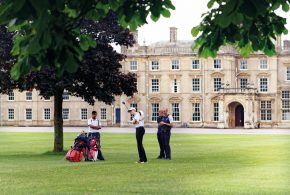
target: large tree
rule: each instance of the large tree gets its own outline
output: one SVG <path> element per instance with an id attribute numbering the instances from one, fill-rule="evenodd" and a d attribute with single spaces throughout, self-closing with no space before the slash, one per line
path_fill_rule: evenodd
<path id="1" fill-rule="evenodd" d="M 114 102 L 114 96 L 124 94 L 130 96 L 137 91 L 136 86 L 136 77 L 132 74 L 125 74 L 121 72 L 121 66 L 120 61 L 124 60 L 124 55 L 117 53 L 111 45 L 113 43 L 126 46 L 131 46 L 134 42 L 133 38 L 128 29 L 124 30 L 118 23 L 115 15 L 110 12 L 106 18 L 98 22 L 94 22 L 90 20 L 82 21 L 81 28 L 81 33 L 84 35 L 89 34 L 95 40 L 97 44 L 95 48 L 91 48 L 85 53 L 84 58 L 79 69 L 74 73 L 64 72 L 62 77 L 57 77 L 57 71 L 55 67 L 47 66 L 37 72 L 32 72 L 21 77 L 16 81 L 11 78 L 10 74 L 7 74 L 13 66 L 13 58 L 11 55 L 9 60 L 9 49 L 11 49 L 11 35 L 4 26 L 1 27 L 1 37 L 7 37 L 4 47 L 0 46 L 0 50 L 3 51 L 3 55 L 7 54 L 5 63 L 0 63 L 0 93 L 7 93 L 13 89 L 17 89 L 21 91 L 35 89 L 39 91 L 41 96 L 46 97 L 50 97 L 54 96 L 54 128 L 55 132 L 54 151 L 63 151 L 63 131 L 62 108 L 63 98 L 62 96 L 65 89 L 71 95 L 81 97 L 90 104 L 94 104 L 96 100 L 102 101 L 108 104 Z M 3 56 L 1 51 L 0 55 Z"/>
<path id="2" fill-rule="evenodd" d="M 15 79 L 19 79 L 21 75 L 24 75 L 32 71 L 38 71 L 43 69 L 48 66 L 54 68 L 59 78 L 65 73 L 75 73 L 82 61 L 85 52 L 91 47 L 95 47 L 96 43 L 92 36 L 82 34 L 81 29 L 81 24 L 84 19 L 98 21 L 103 18 L 111 11 L 115 13 L 120 24 L 124 27 L 130 27 L 131 31 L 141 25 L 145 24 L 149 13 L 153 20 L 157 20 L 162 14 L 165 18 L 170 16 L 169 10 L 174 8 L 170 0 L 71 0 L 0 0 L 0 25 L 9 25 L 10 31 L 22 31 L 21 36 L 17 36 L 14 42 L 12 53 L 16 58 L 16 62 L 11 70 L 11 76 Z"/>
<path id="3" fill-rule="evenodd" d="M 281 17 L 275 12 L 280 8 L 287 13 L 289 10 L 290 0 L 209 0 L 208 5 L 209 11 L 203 15 L 203 19 L 201 23 L 192 29 L 192 34 L 194 37 L 198 36 L 193 49 L 199 48 L 199 56 L 206 57 L 210 56 L 215 57 L 220 46 L 227 44 L 231 44 L 237 48 L 244 57 L 255 51 L 263 51 L 266 55 L 271 56 L 275 54 L 275 46 L 272 41 L 277 37 L 283 33 L 287 35 L 288 31 L 285 26 L 286 24 L 286 18 Z"/>

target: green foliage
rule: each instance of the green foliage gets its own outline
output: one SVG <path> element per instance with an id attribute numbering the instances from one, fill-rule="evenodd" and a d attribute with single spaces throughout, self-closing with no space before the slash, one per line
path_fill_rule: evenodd
<path id="1" fill-rule="evenodd" d="M 267 56 L 272 56 L 276 54 L 275 50 L 275 46 L 272 40 L 275 40 L 278 35 L 289 33 L 285 27 L 286 23 L 286 19 L 279 16 L 274 12 L 280 7 L 287 13 L 289 9 L 290 0 L 209 0 L 208 5 L 209 11 L 203 15 L 203 21 L 197 26 L 192 28 L 191 32 L 193 37 L 197 37 L 193 50 L 199 48 L 198 52 L 201 57 L 214 57 L 221 46 L 226 44 L 230 44 L 236 47 L 243 56 L 247 56 L 252 52 L 262 50 Z"/>
<path id="2" fill-rule="evenodd" d="M 0 2 L 0 25 L 9 25 L 11 33 L 17 31 L 20 38 L 16 38 L 13 49 L 13 54 L 16 58 L 17 62 L 10 75 L 15 79 L 19 79 L 23 75 L 35 70 L 40 70 L 48 66 L 56 68 L 57 74 L 60 77 L 66 72 L 72 73 L 77 71 L 84 54 L 88 49 L 96 46 L 96 42 L 87 36 L 85 37 L 81 34 L 80 27 L 81 21 L 85 19 L 98 21 L 105 17 L 110 11 L 114 11 L 117 15 L 119 23 L 125 28 L 129 27 L 132 30 L 136 30 L 138 26 L 147 23 L 147 17 L 151 14 L 152 20 L 157 21 L 161 15 L 165 17 L 170 17 L 170 10 L 175 9 L 170 0 L 157 1 L 153 0 L 142 1 L 136 0 L 104 0 L 100 1 L 92 0 L 69 0 L 71 1 L 63 0 L 6 0 Z"/>

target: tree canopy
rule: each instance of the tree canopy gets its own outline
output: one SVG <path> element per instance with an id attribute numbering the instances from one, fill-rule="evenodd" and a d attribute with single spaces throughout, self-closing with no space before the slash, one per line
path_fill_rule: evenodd
<path id="1" fill-rule="evenodd" d="M 243 56 L 247 56 L 252 52 L 262 50 L 266 55 L 271 56 L 275 54 L 275 46 L 272 40 L 275 40 L 277 36 L 283 33 L 287 35 L 288 31 L 285 26 L 286 24 L 286 19 L 277 15 L 275 11 L 282 7 L 283 11 L 288 12 L 289 10 L 290 0 L 209 0 L 208 5 L 209 11 L 203 15 L 202 23 L 192 29 L 192 34 L 194 37 L 198 37 L 195 42 L 194 50 L 198 48 L 200 56 L 205 57 L 211 56 L 215 57 L 220 46 L 227 44 L 235 45 Z"/>
<path id="2" fill-rule="evenodd" d="M 115 13 L 118 21 L 124 28 L 129 27 L 133 30 L 147 22 L 147 16 L 151 16 L 152 20 L 157 20 L 160 16 L 169 17 L 171 11 L 174 7 L 170 0 L 161 0 L 163 1 L 150 0 L 79 0 L 0 0 L 0 25 L 8 25 L 10 30 L 21 32 L 21 36 L 16 36 L 13 47 L 12 52 L 16 59 L 16 61 L 11 70 L 11 76 L 15 79 L 19 79 L 21 75 L 24 75 L 32 71 L 38 71 L 48 67 L 53 67 L 56 71 L 58 77 L 62 76 L 65 72 L 70 73 L 75 73 L 82 61 L 85 53 L 89 48 L 94 48 L 97 44 L 91 35 L 82 33 L 80 27 L 83 20 L 91 20 L 98 21 L 105 17 L 111 10 Z"/>
<path id="3" fill-rule="evenodd" d="M 10 74 L 7 74 L 13 66 L 13 56 L 8 55 L 12 45 L 12 38 L 13 34 L 9 33 L 5 27 L 1 26 L 1 37 L 6 37 L 6 39 L 1 39 L 3 44 L 0 47 L 0 56 L 6 55 L 6 61 L 0 60 L 0 93 L 7 93 L 15 89 L 22 91 L 35 89 L 39 91 L 41 96 L 46 97 L 50 97 L 54 96 L 54 115 L 55 137 L 55 144 L 54 151 L 63 151 L 62 107 L 63 93 L 65 89 L 70 95 L 84 98 L 85 101 L 93 105 L 96 100 L 102 101 L 109 104 L 115 100 L 115 96 L 125 94 L 130 97 L 137 91 L 136 82 L 136 75 L 130 73 L 126 74 L 121 71 L 121 66 L 120 62 L 126 57 L 123 54 L 117 53 L 111 45 L 113 43 L 131 47 L 134 42 L 133 36 L 128 29 L 124 29 L 118 24 L 116 16 L 110 12 L 107 17 L 97 22 L 86 20 L 82 21 L 80 30 L 83 34 L 91 36 L 97 43 L 95 48 L 90 48 L 85 53 L 79 69 L 74 73 L 64 72 L 62 77 L 57 77 L 57 71 L 55 67 L 47 66 L 39 71 L 31 72 L 21 77 L 17 80 L 13 80 Z"/>

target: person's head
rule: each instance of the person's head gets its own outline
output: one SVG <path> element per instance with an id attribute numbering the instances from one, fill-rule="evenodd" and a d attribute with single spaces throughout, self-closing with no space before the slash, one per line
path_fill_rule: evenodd
<path id="1" fill-rule="evenodd" d="M 95 119 L 96 119 L 97 113 L 96 111 L 92 111 L 92 118 Z"/>
<path id="2" fill-rule="evenodd" d="M 159 109 L 159 116 L 163 116 L 163 111 L 164 113 L 163 109 Z"/>
<path id="3" fill-rule="evenodd" d="M 130 108 L 129 108 L 128 112 L 132 115 L 134 115 L 136 112 L 136 108 L 132 107 Z"/>
<path id="4" fill-rule="evenodd" d="M 163 112 L 165 116 L 168 115 L 168 110 L 169 109 L 165 108 L 164 107 Z"/>

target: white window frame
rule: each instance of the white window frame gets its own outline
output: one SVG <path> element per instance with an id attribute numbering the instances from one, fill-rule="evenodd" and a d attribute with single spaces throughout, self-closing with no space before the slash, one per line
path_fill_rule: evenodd
<path id="1" fill-rule="evenodd" d="M 129 62 L 129 70 L 132 71 L 138 71 L 138 62 L 135 60 L 133 60 Z"/>
<path id="2" fill-rule="evenodd" d="M 213 105 L 213 111 L 214 109 L 213 114 L 213 121 L 218 122 L 219 120 L 219 103 L 218 102 L 214 102 Z"/>
<path id="3" fill-rule="evenodd" d="M 151 79 L 151 92 L 154 93 L 159 93 L 159 79 Z"/>
<path id="4" fill-rule="evenodd" d="M 214 59 L 213 66 L 214 69 L 221 69 L 222 67 L 222 63 L 221 59 Z"/>
<path id="5" fill-rule="evenodd" d="M 195 59 L 193 60 L 192 61 L 192 69 L 195 70 L 200 70 L 200 60 L 199 59 Z"/>
<path id="6" fill-rule="evenodd" d="M 154 71 L 159 71 L 159 66 L 160 68 L 159 64 L 159 61 L 157 60 L 152 60 L 151 63 L 151 70 Z"/>
<path id="7" fill-rule="evenodd" d="M 180 113 L 181 115 L 180 108 L 180 104 L 178 103 L 173 103 L 171 104 L 172 108 L 172 113 L 173 121 L 176 122 L 180 122 Z"/>
<path id="8" fill-rule="evenodd" d="M 270 101 L 264 101 L 264 100 L 260 102 L 260 120 L 263 121 L 271 121 L 272 119 L 272 102 Z"/>
<path id="9" fill-rule="evenodd" d="M 267 58 L 261 58 L 260 61 L 259 69 L 262 70 L 266 70 L 270 67 L 268 67 L 268 62 Z"/>
<path id="10" fill-rule="evenodd" d="M 12 92 L 9 92 L 8 95 L 8 101 L 15 101 L 15 94 L 12 90 Z"/>
<path id="11" fill-rule="evenodd" d="M 105 108 L 101 108 L 100 111 L 100 120 L 104 121 L 107 120 L 107 109 Z"/>
<path id="12" fill-rule="evenodd" d="M 269 85 L 268 87 L 269 81 L 269 79 L 267 78 L 263 78 L 265 77 L 259 79 L 259 90 L 261 93 L 265 93 L 269 91 Z M 263 87 L 262 89 L 262 86 L 267 86 L 265 88 Z M 265 81 L 262 81 L 263 80 Z"/>
<path id="13" fill-rule="evenodd" d="M 177 79 L 173 79 L 175 80 L 172 80 L 172 93 L 179 93 L 180 92 L 179 81 Z"/>
<path id="14" fill-rule="evenodd" d="M 151 120 L 152 122 L 156 122 L 158 117 L 159 117 L 159 103 L 152 103 L 151 106 Z"/>
<path id="15" fill-rule="evenodd" d="M 247 88 L 248 80 L 248 78 L 240 78 L 239 81 L 239 85 L 241 89 L 243 89 Z M 243 80 L 243 81 L 242 82 L 242 80 Z M 247 82 L 244 82 L 245 81 Z"/>
<path id="16" fill-rule="evenodd" d="M 7 117 L 8 121 L 14 121 L 15 119 L 15 109 L 13 108 L 8 108 L 7 112 L 8 110 L 8 114 Z"/>
<path id="17" fill-rule="evenodd" d="M 290 81 L 290 67 L 287 67 L 286 70 L 286 81 Z"/>
<path id="18" fill-rule="evenodd" d="M 195 92 L 200 92 L 201 90 L 201 79 L 199 78 L 192 78 L 192 91 Z M 199 82 L 196 82 L 197 81 Z"/>
<path id="19" fill-rule="evenodd" d="M 222 86 L 221 83 L 222 85 L 222 79 L 220 78 L 213 78 L 214 84 L 213 82 L 214 86 L 214 92 L 218 92 L 219 90 Z"/>
<path id="20" fill-rule="evenodd" d="M 180 70 L 180 61 L 178 60 L 171 60 L 171 68 L 173 71 L 176 70 Z"/>
<path id="21" fill-rule="evenodd" d="M 25 120 L 27 121 L 31 121 L 33 116 L 32 108 L 26 108 L 25 111 Z M 28 111 L 29 109 L 31 113 L 30 114 L 31 118 L 26 117 L 28 116 Z"/>
<path id="22" fill-rule="evenodd" d="M 43 111 L 43 120 L 48 121 L 52 120 L 51 119 L 51 109 L 49 108 L 44 108 Z M 49 113 L 49 115 L 46 114 Z M 50 117 L 47 117 L 48 116 Z"/>
<path id="23" fill-rule="evenodd" d="M 70 109 L 68 108 L 63 108 L 62 110 L 62 114 L 63 120 L 67 121 L 70 120 Z M 67 113 L 65 116 L 64 111 L 68 111 L 65 113 Z M 63 117 L 66 116 L 67 116 L 67 118 Z"/>
<path id="24" fill-rule="evenodd" d="M 33 96 L 32 98 L 32 92 L 28 91 L 24 94 L 26 95 L 25 99 L 26 97 L 26 101 L 32 101 Z"/>
<path id="25" fill-rule="evenodd" d="M 80 111 L 80 118 L 82 121 L 87 120 L 88 120 L 88 109 L 86 108 L 81 108 Z M 87 113 L 86 114 L 86 115 L 83 114 Z"/>
<path id="26" fill-rule="evenodd" d="M 198 101 L 198 103 L 192 103 L 192 122 L 200 122 L 201 120 L 201 105 Z"/>
<path id="27" fill-rule="evenodd" d="M 284 121 L 290 121 L 290 91 L 282 91 L 281 96 L 282 101 L 281 104 L 281 120 Z"/>
<path id="28" fill-rule="evenodd" d="M 248 70 L 248 64 L 246 59 L 240 59 L 240 64 L 239 69 L 242 70 Z"/>

